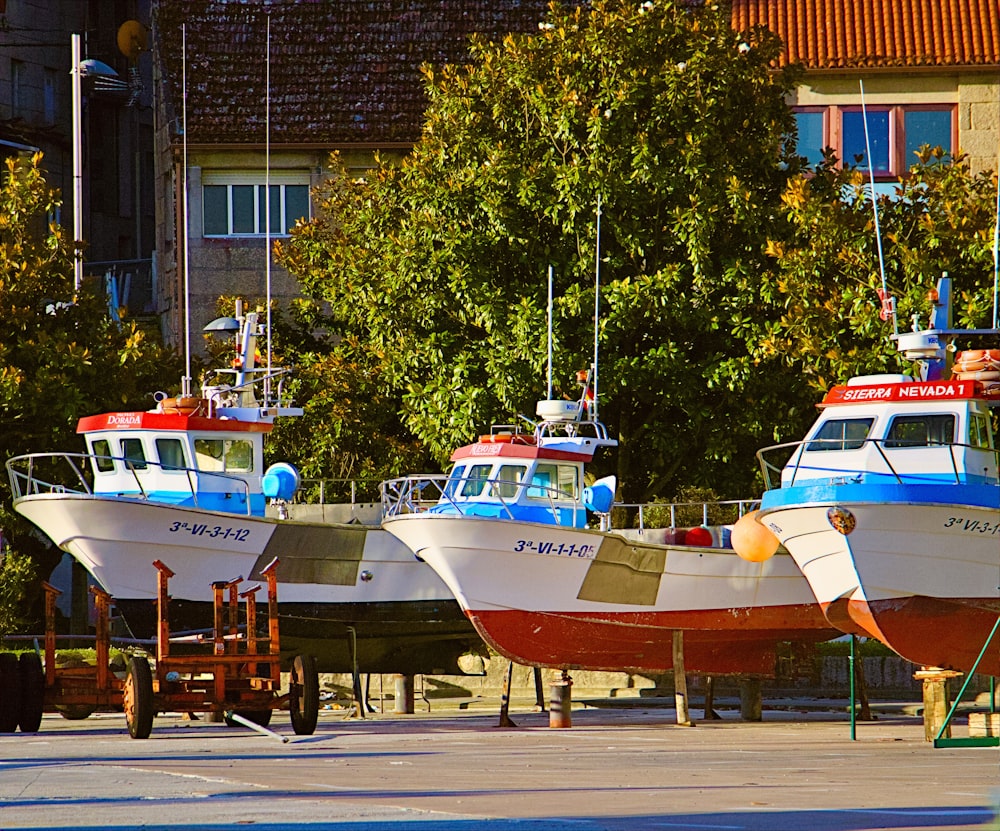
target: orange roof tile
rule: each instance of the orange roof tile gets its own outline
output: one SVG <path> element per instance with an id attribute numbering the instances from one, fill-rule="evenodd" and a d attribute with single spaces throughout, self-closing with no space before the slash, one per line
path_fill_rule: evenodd
<path id="1" fill-rule="evenodd" d="M 743 30 L 759 25 L 767 27 L 782 37 L 786 48 L 781 63 L 800 63 L 809 69 L 920 67 L 979 67 L 1000 65 L 1000 3 L 996 0 L 732 0 L 732 18 L 734 29 Z"/>

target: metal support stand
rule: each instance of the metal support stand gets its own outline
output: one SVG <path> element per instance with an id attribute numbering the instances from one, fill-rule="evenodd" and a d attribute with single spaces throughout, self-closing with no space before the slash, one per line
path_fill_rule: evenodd
<path id="1" fill-rule="evenodd" d="M 690 718 L 688 703 L 688 694 L 684 661 L 683 630 L 675 630 L 673 633 L 672 652 L 674 679 L 676 718 L 677 724 L 681 726 L 694 726 Z"/>
<path id="2" fill-rule="evenodd" d="M 509 718 L 509 706 L 511 694 L 513 666 L 513 662 L 509 662 L 507 672 L 503 686 L 501 701 L 499 727 L 516 727 L 517 725 Z"/>

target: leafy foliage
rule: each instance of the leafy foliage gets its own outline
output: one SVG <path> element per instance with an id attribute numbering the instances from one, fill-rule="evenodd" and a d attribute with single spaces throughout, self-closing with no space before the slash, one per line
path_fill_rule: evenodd
<path id="1" fill-rule="evenodd" d="M 4 634 L 16 631 L 30 620 L 24 601 L 25 596 L 36 577 L 36 567 L 29 556 L 12 552 L 0 553 L 0 626 L 0 639 Z"/>
<path id="2" fill-rule="evenodd" d="M 179 363 L 147 338 L 133 322 L 120 327 L 111 321 L 97 287 L 85 285 L 75 293 L 70 245 L 62 228 L 48 221 L 60 203 L 58 194 L 46 186 L 39 153 L 34 158 L 7 158 L 0 183 L 0 457 L 4 460 L 16 455 L 54 450 L 81 450 L 74 430 L 79 416 L 112 409 L 134 409 L 151 405 L 153 392 L 179 373 Z M 6 476 L 0 480 L 0 528 L 13 552 L 34 558 L 40 579 L 46 577 L 61 554 L 11 510 L 11 496 Z"/>
<path id="3" fill-rule="evenodd" d="M 767 276 L 768 289 L 784 298 L 784 313 L 759 340 L 761 356 L 780 356 L 821 391 L 856 374 L 909 371 L 913 369 L 897 355 L 889 337 L 894 333 L 893 321 L 880 319 L 878 294 L 882 279 L 871 191 L 860 172 L 852 168 L 838 169 L 830 159 L 809 179 L 800 176 L 790 182 L 783 199 L 784 213 L 793 232 L 782 241 L 771 240 L 768 250 L 775 259 L 775 271 Z M 897 300 L 897 329 L 907 332 L 914 317 L 926 327 L 931 307 L 928 297 L 942 273 L 947 272 L 953 281 L 954 326 L 963 328 L 992 327 L 993 247 L 997 185 L 995 173 L 972 174 L 964 157 L 950 159 L 939 149 L 922 148 L 916 163 L 890 194 L 879 196 L 877 206 L 886 288 Z"/>
<path id="4" fill-rule="evenodd" d="M 556 298 L 553 323 L 555 378 L 568 380 L 593 354 L 598 198 L 601 202 L 600 413 L 621 441 L 616 470 L 630 501 L 674 491 L 679 483 L 703 484 L 727 494 L 752 481 L 752 452 L 795 392 L 749 355 L 745 338 L 756 333 L 748 300 L 767 306 L 773 297 L 758 298 L 763 244 L 796 159 L 785 154 L 794 123 L 783 99 L 795 76 L 771 70 L 780 45 L 768 30 L 734 33 L 726 9 L 662 1 L 637 4 L 608 0 L 570 11 L 555 5 L 538 36 L 508 36 L 500 43 L 473 40 L 469 65 L 426 70 L 431 101 L 421 141 L 400 165 L 380 161 L 364 181 L 337 171 L 322 191 L 316 220 L 299 227 L 278 255 L 313 296 L 329 304 L 333 324 L 345 337 L 335 351 L 356 358 L 363 353 L 388 401 L 399 400 L 406 425 L 443 464 L 451 450 L 494 421 L 509 423 L 546 393 L 546 268 L 553 266 Z"/>

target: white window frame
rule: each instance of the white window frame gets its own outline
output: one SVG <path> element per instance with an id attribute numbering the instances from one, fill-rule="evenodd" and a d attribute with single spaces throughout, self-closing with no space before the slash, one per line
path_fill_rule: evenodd
<path id="1" fill-rule="evenodd" d="M 310 177 L 308 171 L 271 171 L 268 178 L 263 171 L 202 171 L 202 233 L 205 238 L 228 238 L 232 237 L 259 238 L 267 236 L 263 219 L 263 193 L 266 178 L 272 189 L 278 188 L 278 215 L 280 231 L 271 230 L 271 237 L 287 237 L 290 223 L 287 216 L 286 188 L 290 186 L 305 186 L 307 190 L 307 220 L 311 217 L 311 201 L 309 197 Z M 206 233 L 207 209 L 204 201 L 207 187 L 226 187 L 227 229 L 224 233 Z M 233 231 L 233 205 L 232 190 L 234 186 L 253 187 L 254 231 Z M 291 217 L 293 222 L 300 217 Z"/>

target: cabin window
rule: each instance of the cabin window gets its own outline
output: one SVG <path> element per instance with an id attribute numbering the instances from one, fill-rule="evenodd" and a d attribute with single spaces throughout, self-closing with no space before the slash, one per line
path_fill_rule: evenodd
<path id="1" fill-rule="evenodd" d="M 968 444 L 973 447 L 982 448 L 992 448 L 992 443 L 990 433 L 990 422 L 988 416 L 983 413 L 972 413 L 969 422 L 969 435 Z"/>
<path id="2" fill-rule="evenodd" d="M 91 443 L 91 451 L 94 457 L 94 464 L 98 472 L 112 472 L 115 468 L 112 451 L 109 441 L 105 439 L 97 439 Z"/>
<path id="3" fill-rule="evenodd" d="M 461 495 L 465 497 L 477 497 L 481 495 L 493 465 L 486 465 L 474 465 L 470 468 L 468 473 L 464 478 L 464 484 L 461 491 Z"/>
<path id="4" fill-rule="evenodd" d="M 501 465 L 496 475 L 497 483 L 495 486 L 497 495 L 502 498 L 508 499 L 516 496 L 518 485 L 521 481 L 526 471 L 525 465 L 509 465 Z"/>
<path id="5" fill-rule="evenodd" d="M 445 496 L 450 497 L 455 496 L 461 481 L 465 469 L 465 465 L 457 465 L 452 470 L 445 485 L 444 492 Z"/>
<path id="6" fill-rule="evenodd" d="M 243 440 L 217 439 L 195 439 L 195 449 L 196 465 L 199 470 L 212 472 L 219 471 L 244 473 L 253 471 L 253 451 L 251 442 Z"/>
<path id="7" fill-rule="evenodd" d="M 818 431 L 806 447 L 807 452 L 855 450 L 861 448 L 868 437 L 874 418 L 855 418 L 853 419 L 832 419 L 823 423 Z"/>
<path id="8" fill-rule="evenodd" d="M 141 440 L 137 438 L 121 439 L 121 454 L 124 458 L 126 462 L 126 469 L 145 470 L 147 466 L 145 454 L 142 445 Z"/>
<path id="9" fill-rule="evenodd" d="M 951 414 L 927 414 L 914 416 L 897 416 L 892 420 L 885 442 L 886 447 L 896 448 L 901 447 L 921 447 L 953 444 L 955 439 L 955 416 Z"/>
<path id="10" fill-rule="evenodd" d="M 541 499 L 578 498 L 579 471 L 576 465 L 560 465 L 548 463 L 539 463 L 531 480 L 532 487 L 528 491 L 529 498 Z"/>
<path id="11" fill-rule="evenodd" d="M 182 470 L 186 468 L 183 444 L 179 439 L 169 438 L 158 438 L 155 442 L 158 457 L 163 470 Z"/>

